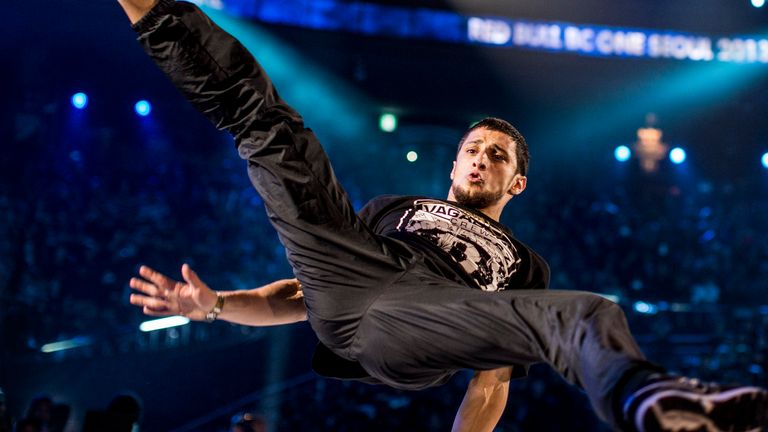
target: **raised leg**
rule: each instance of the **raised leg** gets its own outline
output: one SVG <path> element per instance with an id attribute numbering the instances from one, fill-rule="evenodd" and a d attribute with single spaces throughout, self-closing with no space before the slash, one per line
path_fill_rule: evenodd
<path id="1" fill-rule="evenodd" d="M 247 50 L 235 39 L 220 28 L 192 3 L 160 0 L 134 27 L 145 50 L 193 105 L 211 120 L 217 128 L 228 130 L 235 138 L 239 154 L 247 162 L 250 179 L 264 201 L 271 223 L 275 227 L 296 275 L 302 284 L 310 322 L 322 341 L 332 349 L 343 350 L 354 333 L 362 313 L 380 288 L 384 287 L 400 276 L 413 257 L 407 249 L 374 235 L 355 213 L 345 192 L 334 175 L 327 157 L 313 132 L 305 127 L 299 114 L 282 100 L 264 71 Z"/>

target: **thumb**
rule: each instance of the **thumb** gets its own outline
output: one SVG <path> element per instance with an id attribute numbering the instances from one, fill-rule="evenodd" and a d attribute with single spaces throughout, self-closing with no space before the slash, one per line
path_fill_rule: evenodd
<path id="1" fill-rule="evenodd" d="M 186 293 L 199 310 L 204 314 L 213 308 L 217 301 L 218 294 L 210 289 L 197 275 L 186 262 L 182 267 L 182 276 L 187 284 L 183 289 L 187 289 Z"/>
<path id="2" fill-rule="evenodd" d="M 197 288 L 203 287 L 205 285 L 200 279 L 197 274 L 193 271 L 189 265 L 185 263 L 182 267 L 181 271 L 183 279 L 189 284 L 194 286 Z"/>

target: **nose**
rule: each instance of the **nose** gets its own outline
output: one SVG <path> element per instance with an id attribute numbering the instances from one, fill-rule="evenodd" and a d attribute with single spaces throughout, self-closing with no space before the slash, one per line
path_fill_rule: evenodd
<path id="1" fill-rule="evenodd" d="M 487 165 L 488 158 L 485 152 L 479 152 L 473 161 L 473 166 L 474 166 L 480 169 L 485 169 Z"/>

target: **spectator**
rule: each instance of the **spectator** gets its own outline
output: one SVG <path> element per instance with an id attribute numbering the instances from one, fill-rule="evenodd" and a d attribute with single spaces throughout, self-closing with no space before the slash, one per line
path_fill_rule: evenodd
<path id="1" fill-rule="evenodd" d="M 267 432 L 267 421 L 261 416 L 250 413 L 242 413 L 244 414 L 233 416 L 230 432 Z"/>

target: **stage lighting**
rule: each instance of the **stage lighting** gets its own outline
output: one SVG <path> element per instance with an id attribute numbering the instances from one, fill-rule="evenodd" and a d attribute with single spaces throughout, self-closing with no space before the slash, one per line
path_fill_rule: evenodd
<path id="1" fill-rule="evenodd" d="M 169 317 L 147 321 L 140 324 L 139 329 L 143 332 L 148 332 L 180 326 L 188 324 L 190 321 L 188 318 L 180 316 L 171 316 Z"/>
<path id="2" fill-rule="evenodd" d="M 768 152 L 764 153 L 761 160 L 763 166 L 768 169 Z"/>
<path id="3" fill-rule="evenodd" d="M 765 0 L 751 0 L 752 5 L 756 8 L 760 8 L 764 6 L 765 2 Z"/>
<path id="4" fill-rule="evenodd" d="M 638 301 L 634 303 L 633 308 L 636 312 L 643 314 L 657 314 L 658 310 L 657 306 L 643 301 Z"/>
<path id="5" fill-rule="evenodd" d="M 675 164 L 681 164 L 685 161 L 687 156 L 685 151 L 681 148 L 678 147 L 671 150 L 669 156 L 670 160 Z"/>
<path id="6" fill-rule="evenodd" d="M 624 162 L 630 159 L 631 155 L 631 150 L 626 146 L 622 145 L 622 146 L 617 147 L 614 152 L 614 155 L 617 161 L 622 162 Z"/>
<path id="7" fill-rule="evenodd" d="M 152 108 L 150 103 L 149 102 L 145 100 L 141 100 L 136 103 L 134 108 L 136 113 L 141 116 L 148 116 L 151 112 Z"/>
<path id="8" fill-rule="evenodd" d="M 44 353 L 51 353 L 80 347 L 89 345 L 93 342 L 91 337 L 87 336 L 79 336 L 74 338 L 51 343 L 46 344 L 41 347 L 40 351 Z"/>
<path id="9" fill-rule="evenodd" d="M 406 156 L 407 160 L 410 162 L 414 162 L 418 159 L 418 155 L 417 152 L 413 151 L 409 151 Z"/>
<path id="10" fill-rule="evenodd" d="M 382 131 L 387 132 L 394 132 L 397 127 L 397 117 L 393 114 L 389 113 L 385 113 L 380 116 L 379 122 L 379 126 Z"/>
<path id="11" fill-rule="evenodd" d="M 78 109 L 83 109 L 87 107 L 88 103 L 88 97 L 85 93 L 79 92 L 78 92 L 71 97 L 71 102 L 74 107 Z"/>

